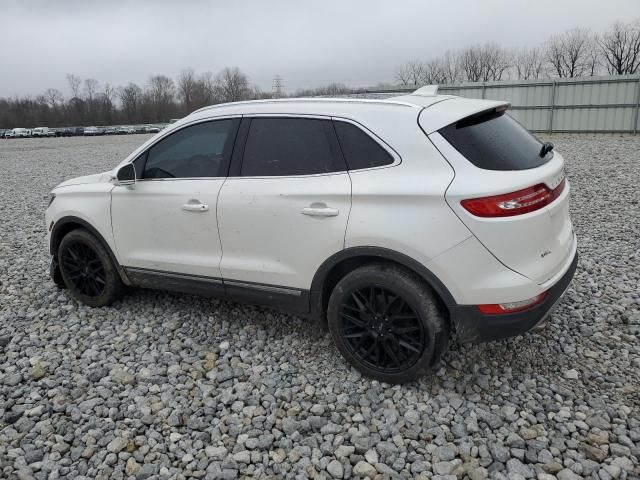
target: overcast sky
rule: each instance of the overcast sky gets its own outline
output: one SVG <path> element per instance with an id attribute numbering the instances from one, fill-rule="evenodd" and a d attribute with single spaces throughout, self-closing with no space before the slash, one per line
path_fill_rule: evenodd
<path id="1" fill-rule="evenodd" d="M 237 66 L 249 76 L 251 82 L 270 91 L 274 75 L 282 76 L 286 91 L 338 82 L 353 86 L 369 86 L 393 80 L 396 66 L 412 58 L 427 59 L 470 44 L 494 41 L 510 48 L 539 44 L 553 34 L 578 26 L 601 31 L 617 20 L 629 21 L 640 17 L 640 0 L 455 0 L 438 1 L 398 0 L 315 0 L 252 1 L 158 0 L 148 1 L 4 0 L 0 6 L 0 97 L 18 94 L 38 94 L 50 87 L 58 88 L 67 96 L 69 91 L 65 78 L 67 72 L 119 86 L 133 81 L 144 85 L 150 74 L 165 74 L 174 78 L 186 67 L 215 73 L 226 66 Z"/>

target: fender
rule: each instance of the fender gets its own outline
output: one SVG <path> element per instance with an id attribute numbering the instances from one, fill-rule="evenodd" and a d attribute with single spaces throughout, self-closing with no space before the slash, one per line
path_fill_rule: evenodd
<path id="1" fill-rule="evenodd" d="M 423 265 L 410 257 L 397 251 L 381 247 L 369 246 L 347 248 L 329 257 L 318 269 L 312 281 L 310 295 L 311 311 L 318 314 L 323 313 L 326 300 L 323 296 L 323 287 L 332 269 L 342 262 L 348 260 L 355 260 L 373 257 L 380 260 L 388 260 L 401 265 L 417 274 L 439 295 L 445 305 L 449 308 L 457 305 L 452 295 L 439 278 Z"/>
<path id="2" fill-rule="evenodd" d="M 108 253 L 111 260 L 115 266 L 123 282 L 127 285 L 132 285 L 125 271 L 120 265 L 108 243 L 98 231 L 88 222 L 76 216 L 65 216 L 56 221 L 51 232 L 50 241 L 50 253 L 54 258 L 54 262 L 57 266 L 57 247 L 62 239 L 59 234 L 68 232 L 63 226 L 73 224 L 78 225 L 87 230 L 99 240 Z"/>

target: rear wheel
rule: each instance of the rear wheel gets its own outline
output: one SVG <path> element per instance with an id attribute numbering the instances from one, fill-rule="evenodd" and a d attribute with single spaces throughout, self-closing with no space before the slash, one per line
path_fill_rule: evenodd
<path id="1" fill-rule="evenodd" d="M 123 285 L 117 270 L 104 246 L 94 235 L 83 229 L 76 229 L 65 235 L 60 243 L 58 251 L 58 259 L 60 271 L 64 282 L 74 299 L 93 307 L 103 306 L 110 304 L 121 296 L 123 289 Z"/>
<path id="2" fill-rule="evenodd" d="M 446 319 L 439 310 L 436 298 L 428 286 L 412 273 L 394 265 L 374 264 L 356 269 L 340 280 L 334 289 L 329 300 L 327 315 L 330 332 L 337 347 L 346 359 L 366 376 L 389 383 L 401 383 L 413 380 L 425 374 L 446 348 L 449 333 Z"/>

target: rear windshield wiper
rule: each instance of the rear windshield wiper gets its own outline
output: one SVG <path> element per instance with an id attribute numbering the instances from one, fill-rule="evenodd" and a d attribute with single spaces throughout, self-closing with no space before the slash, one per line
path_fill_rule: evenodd
<path id="1" fill-rule="evenodd" d="M 544 142 L 538 155 L 542 158 L 546 156 L 546 154 L 552 151 L 554 147 L 554 144 L 550 142 Z"/>

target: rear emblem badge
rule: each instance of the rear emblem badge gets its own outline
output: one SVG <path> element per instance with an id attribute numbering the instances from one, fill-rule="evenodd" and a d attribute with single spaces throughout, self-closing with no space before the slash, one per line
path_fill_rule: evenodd
<path id="1" fill-rule="evenodd" d="M 543 258 L 548 255 L 552 253 L 550 250 L 546 250 L 542 252 L 540 256 L 542 257 L 540 258 Z"/>

